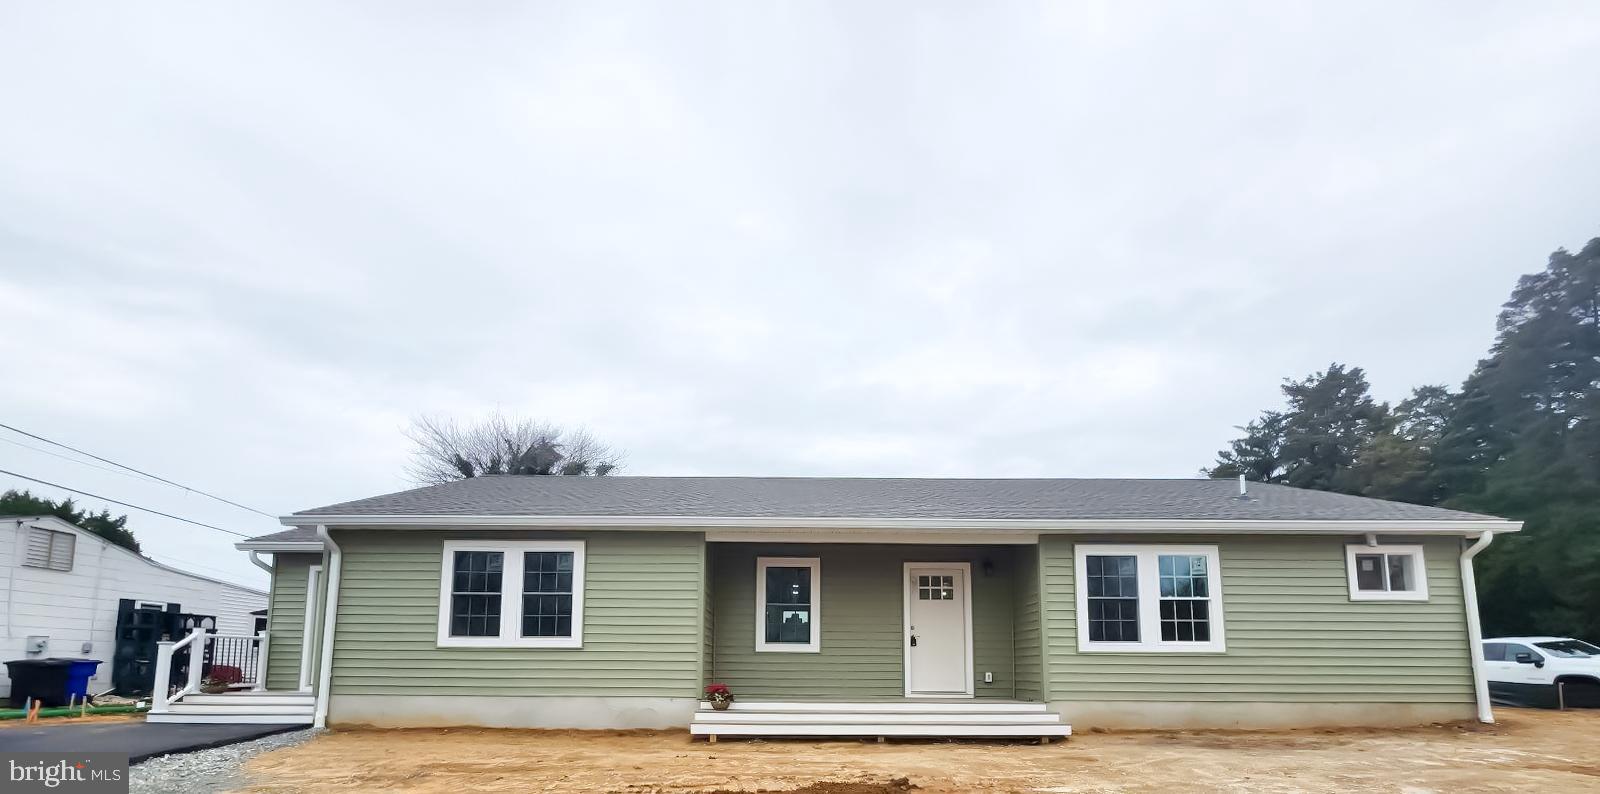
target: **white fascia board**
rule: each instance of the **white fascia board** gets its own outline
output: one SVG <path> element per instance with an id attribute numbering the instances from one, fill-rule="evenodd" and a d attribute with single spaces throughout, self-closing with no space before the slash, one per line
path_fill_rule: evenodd
<path id="1" fill-rule="evenodd" d="M 808 532 L 819 530 L 1009 530 L 1042 533 L 1099 534 L 1143 533 L 1160 534 L 1380 534 L 1467 535 L 1516 532 L 1523 523 L 1496 519 L 1470 520 L 1287 520 L 1003 519 L 748 517 L 455 515 L 319 515 L 315 516 L 285 516 L 279 520 L 289 526 L 458 529 L 481 528 L 644 529 L 692 530 L 730 529 Z"/>
<path id="2" fill-rule="evenodd" d="M 324 546 L 320 541 L 298 542 L 259 542 L 245 541 L 234 544 L 234 548 L 241 551 L 278 552 L 290 553 L 297 552 L 320 552 L 324 550 Z"/>

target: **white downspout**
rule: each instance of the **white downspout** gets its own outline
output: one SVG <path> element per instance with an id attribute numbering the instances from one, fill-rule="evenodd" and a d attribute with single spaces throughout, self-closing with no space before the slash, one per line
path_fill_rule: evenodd
<path id="1" fill-rule="evenodd" d="M 1485 531 L 1478 537 L 1477 541 L 1463 551 L 1460 560 L 1460 575 L 1463 589 L 1469 639 L 1469 652 L 1475 687 L 1478 719 L 1481 723 L 1490 724 L 1494 723 L 1486 676 L 1483 667 L 1482 635 L 1472 560 L 1476 555 L 1489 546 L 1493 538 L 1493 533 Z"/>
<path id="2" fill-rule="evenodd" d="M 253 550 L 249 552 L 249 559 L 254 565 L 267 573 L 270 577 L 274 575 L 275 571 L 273 567 L 262 560 L 259 555 L 259 552 Z"/>
<path id="3" fill-rule="evenodd" d="M 331 678 L 334 650 L 334 638 L 338 607 L 342 562 L 342 550 L 332 538 L 325 525 L 317 525 L 317 534 L 331 553 L 328 564 L 320 663 L 318 688 L 316 694 L 314 720 L 314 729 L 325 729 L 329 708 Z"/>

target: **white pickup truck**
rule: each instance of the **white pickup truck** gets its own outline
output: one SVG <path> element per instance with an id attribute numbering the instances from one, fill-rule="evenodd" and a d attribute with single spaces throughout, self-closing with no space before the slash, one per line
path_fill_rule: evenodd
<path id="1" fill-rule="evenodd" d="M 1493 702 L 1501 705 L 1547 707 L 1600 707 L 1600 647 L 1577 639 L 1554 637 L 1502 637 L 1483 640 L 1484 666 Z"/>

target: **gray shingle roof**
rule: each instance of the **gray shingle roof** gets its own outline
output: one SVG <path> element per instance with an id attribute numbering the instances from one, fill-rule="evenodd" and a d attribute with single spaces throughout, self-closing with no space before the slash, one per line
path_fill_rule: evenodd
<path id="1" fill-rule="evenodd" d="M 1236 481 L 1196 479 L 958 479 L 730 477 L 620 477 L 498 476 L 477 478 L 320 507 L 294 514 L 306 517 L 346 515 L 677 517 L 688 518 L 874 518 L 1119 520 L 1327 520 L 1492 521 L 1492 516 L 1260 483 L 1249 484 L 1250 500 L 1238 500 Z M 274 540 L 315 539 L 290 530 L 265 537 Z"/>

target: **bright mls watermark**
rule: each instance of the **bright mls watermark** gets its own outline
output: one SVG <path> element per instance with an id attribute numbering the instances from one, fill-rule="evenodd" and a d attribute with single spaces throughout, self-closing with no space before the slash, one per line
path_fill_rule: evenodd
<path id="1" fill-rule="evenodd" d="M 128 773 L 129 759 L 128 754 L 106 753 L 0 753 L 0 792 L 60 792 L 65 793 L 84 792 L 92 794 L 129 791 Z"/>

